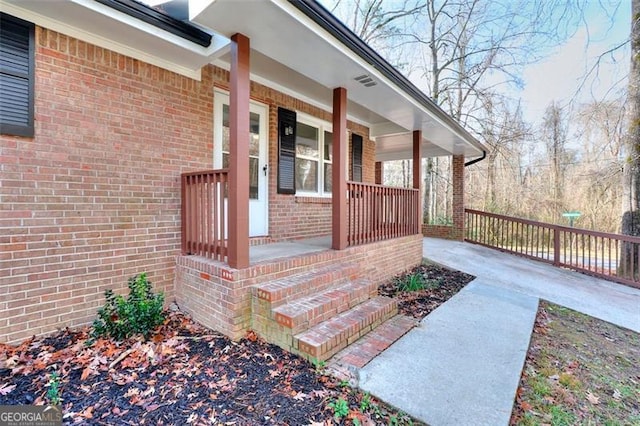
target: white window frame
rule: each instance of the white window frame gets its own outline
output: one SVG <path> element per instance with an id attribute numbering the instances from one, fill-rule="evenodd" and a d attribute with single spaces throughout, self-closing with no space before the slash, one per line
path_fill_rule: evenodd
<path id="1" fill-rule="evenodd" d="M 333 161 L 328 161 L 324 159 L 324 133 L 326 132 L 333 133 L 332 123 L 325 121 L 304 113 L 296 112 L 296 122 L 318 129 L 318 154 L 318 159 L 312 158 L 307 156 L 296 154 L 296 159 L 299 158 L 318 162 L 318 191 L 305 191 L 301 189 L 296 189 L 296 195 L 302 196 L 331 197 L 332 193 L 324 191 L 325 176 L 324 169 L 325 164 L 333 164 Z M 296 165 L 296 174 L 297 172 L 297 163 Z"/>

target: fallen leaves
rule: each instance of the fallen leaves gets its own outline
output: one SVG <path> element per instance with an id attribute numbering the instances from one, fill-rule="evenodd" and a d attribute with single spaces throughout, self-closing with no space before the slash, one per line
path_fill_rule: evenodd
<path id="1" fill-rule="evenodd" d="M 600 402 L 600 398 L 589 391 L 589 392 L 586 393 L 586 399 L 591 403 L 595 405 L 599 404 Z"/>
<path id="2" fill-rule="evenodd" d="M 173 313 L 148 341 L 132 339 L 119 343 L 100 338 L 88 346 L 88 329 L 75 332 L 66 331 L 55 337 L 29 341 L 17 347 L 0 346 L 0 366 L 8 372 L 0 384 L 0 404 L 47 403 L 47 382 L 53 370 L 60 375 L 60 393 L 65 421 L 74 423 L 171 424 L 261 424 L 294 425 L 312 424 L 333 425 L 333 412 L 327 408 L 329 402 L 341 398 L 349 402 L 349 422 L 365 425 L 387 423 L 399 413 L 383 409 L 376 414 L 359 412 L 360 397 L 356 391 L 340 386 L 336 379 L 318 374 L 310 363 L 275 346 L 267 344 L 254 333 L 249 333 L 246 339 L 236 342 L 198 326 L 179 313 Z"/>
<path id="3" fill-rule="evenodd" d="M 0 395 L 7 395 L 11 392 L 16 388 L 16 385 L 11 385 L 7 383 L 3 383 L 5 384 L 0 385 Z"/>

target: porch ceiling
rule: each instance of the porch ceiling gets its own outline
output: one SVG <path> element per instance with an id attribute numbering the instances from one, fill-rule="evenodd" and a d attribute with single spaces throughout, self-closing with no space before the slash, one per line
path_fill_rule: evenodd
<path id="1" fill-rule="evenodd" d="M 349 118 L 369 126 L 377 146 L 376 159 L 380 161 L 412 158 L 412 131 L 421 129 L 423 133 L 423 153 L 424 157 L 454 154 L 475 157 L 482 155 L 483 146 L 469 135 L 459 131 L 441 118 L 442 111 L 426 107 L 399 86 L 382 72 L 364 59 L 289 2 L 284 0 L 254 1 L 220 0 L 190 0 L 190 19 L 194 22 L 228 37 L 236 33 L 242 33 L 250 38 L 252 51 L 251 62 L 252 77 L 280 89 L 289 90 L 330 110 L 332 103 L 332 88 L 343 87 L 347 88 Z M 369 75 L 376 84 L 368 87 L 360 83 L 355 77 Z M 216 64 L 228 67 L 228 53 L 217 58 Z"/>

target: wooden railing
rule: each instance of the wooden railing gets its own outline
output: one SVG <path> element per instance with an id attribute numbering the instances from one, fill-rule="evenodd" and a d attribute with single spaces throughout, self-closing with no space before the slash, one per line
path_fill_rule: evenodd
<path id="1" fill-rule="evenodd" d="M 586 230 L 511 217 L 469 209 L 465 209 L 465 240 L 471 242 L 551 263 L 556 266 L 565 267 L 636 287 L 640 287 L 640 237 L 637 237 Z"/>
<path id="2" fill-rule="evenodd" d="M 415 189 L 396 188 L 356 182 L 347 182 L 348 194 L 348 234 L 347 241 L 349 246 L 359 245 L 398 237 L 412 235 L 420 232 L 420 228 L 418 208 L 419 202 L 419 191 Z"/>
<path id="3" fill-rule="evenodd" d="M 182 254 L 194 254 L 218 260 L 225 261 L 226 255 L 227 226 L 225 198 L 228 188 L 228 169 L 215 170 L 187 173 L 181 174 L 182 210 Z"/>

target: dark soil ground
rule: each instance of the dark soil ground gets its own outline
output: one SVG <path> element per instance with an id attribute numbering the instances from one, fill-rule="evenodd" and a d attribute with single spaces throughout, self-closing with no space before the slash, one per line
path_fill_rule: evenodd
<path id="1" fill-rule="evenodd" d="M 640 334 L 551 303 L 541 301 L 531 341 L 512 414 L 511 424 L 524 426 L 545 425 L 567 426 L 571 425 L 640 426 Z"/>
<path id="2" fill-rule="evenodd" d="M 268 344 L 251 332 L 242 340 L 234 342 L 195 323 L 188 317 L 178 312 L 168 312 L 166 321 L 147 341 L 132 339 L 120 343 L 103 338 L 90 343 L 90 329 L 64 330 L 48 337 L 31 339 L 18 346 L 0 345 L 0 405 L 60 403 L 66 423 L 140 425 L 179 425 L 194 424 L 245 425 L 418 424 L 406 415 L 325 374 L 322 365 L 314 365 L 273 345 Z M 432 265 L 424 265 L 414 271 L 439 282 L 427 290 L 409 294 L 393 292 L 394 281 L 380 290 L 399 298 L 402 313 L 420 318 L 426 315 L 462 288 L 473 277 Z"/>
<path id="3" fill-rule="evenodd" d="M 462 289 L 467 284 L 476 277 L 459 271 L 449 269 L 435 264 L 425 263 L 383 285 L 378 289 L 381 295 L 398 298 L 399 313 L 419 319 L 423 318 Z M 424 282 L 424 289 L 415 291 L 400 291 L 401 283 L 407 280 L 410 276 L 418 273 Z"/>

